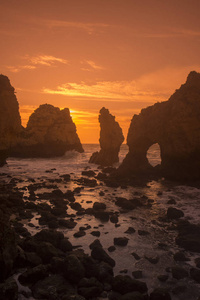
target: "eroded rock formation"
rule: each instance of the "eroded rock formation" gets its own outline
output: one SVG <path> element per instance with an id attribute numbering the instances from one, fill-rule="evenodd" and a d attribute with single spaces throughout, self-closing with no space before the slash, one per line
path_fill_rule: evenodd
<path id="1" fill-rule="evenodd" d="M 124 140 L 124 136 L 123 135 L 122 130 L 119 125 L 118 122 L 115 121 L 115 117 L 109 113 L 109 110 L 103 107 L 100 111 L 99 117 L 100 127 L 101 127 L 100 134 L 100 139 L 99 139 L 101 150 L 98 152 L 93 153 L 91 157 L 89 162 L 105 166 L 113 165 L 115 163 L 119 161 L 118 152 L 119 154 L 121 144 L 122 144 Z"/>
<path id="2" fill-rule="evenodd" d="M 19 112 L 19 108 L 16 96 L 15 95 L 14 89 L 11 85 L 9 80 L 7 76 L 1 75 L 0 76 L 0 166 L 4 165 L 9 154 L 9 150 L 11 146 L 12 147 L 16 140 L 16 137 L 20 131 L 22 127 L 21 126 L 21 121 Z"/>
<path id="3" fill-rule="evenodd" d="M 200 74 L 194 71 L 188 75 L 186 83 L 181 86 L 166 102 L 157 103 L 152 106 L 142 109 L 140 115 L 134 115 L 132 119 L 128 134 L 127 141 L 129 148 L 129 152 L 123 162 L 119 169 L 119 173 L 129 176 L 133 174 L 137 175 L 140 173 L 146 174 L 150 171 L 151 172 L 153 168 L 149 163 L 146 157 L 147 151 L 152 144 L 157 143 L 160 145 L 161 155 L 161 172 L 165 177 L 177 179 L 200 179 Z"/>
<path id="4" fill-rule="evenodd" d="M 58 108 L 48 104 L 44 104 L 37 108 L 30 117 L 27 126 L 23 131 L 20 136 L 17 144 L 12 150 L 11 154 L 15 157 L 49 157 L 60 156 L 64 155 L 66 151 L 71 150 L 75 150 L 83 153 L 83 149 L 78 136 L 76 132 L 76 127 L 71 118 L 69 109 L 67 108 L 61 110 Z"/>

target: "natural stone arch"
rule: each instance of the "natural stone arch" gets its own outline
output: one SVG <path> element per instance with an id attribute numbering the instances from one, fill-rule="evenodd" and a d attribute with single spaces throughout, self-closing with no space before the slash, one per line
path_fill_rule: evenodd
<path id="1" fill-rule="evenodd" d="M 122 163 L 118 170 L 118 174 L 124 176 L 133 178 L 140 174 L 147 176 L 152 171 L 159 171 L 160 176 L 178 180 L 182 179 L 187 180 L 196 179 L 200 179 L 200 92 L 200 73 L 192 71 L 188 76 L 186 83 L 181 86 L 167 101 L 158 103 L 141 110 L 140 115 L 134 115 L 131 122 L 128 134 L 127 141 L 129 148 L 129 152 Z M 159 169 L 154 169 L 149 163 L 146 157 L 146 153 L 149 147 L 155 142 L 159 143 L 161 150 L 161 157 L 162 161 Z"/>

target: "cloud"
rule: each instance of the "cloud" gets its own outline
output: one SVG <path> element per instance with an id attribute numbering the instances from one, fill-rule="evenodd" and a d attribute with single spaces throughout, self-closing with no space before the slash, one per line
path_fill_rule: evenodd
<path id="1" fill-rule="evenodd" d="M 53 89 L 51 88 L 44 88 L 42 91 L 43 93 L 48 94 L 61 95 L 71 97 L 90 99 L 92 98 L 93 101 L 101 101 L 101 100 L 109 102 L 115 101 L 116 102 L 133 102 L 135 103 L 140 102 L 153 103 L 162 101 L 167 100 L 174 90 L 180 87 L 186 80 L 188 73 L 193 70 L 200 71 L 200 65 L 193 66 L 175 67 L 169 67 L 161 69 L 155 70 L 154 72 L 146 74 L 134 80 L 130 81 L 100 81 L 93 84 L 89 84 L 85 82 L 77 83 L 73 82 L 60 85 Z"/>
<path id="2" fill-rule="evenodd" d="M 154 32 L 156 31 L 150 32 L 142 32 L 135 31 L 135 30 L 131 32 L 131 35 L 136 37 L 149 38 L 156 38 L 160 39 L 171 38 L 184 38 L 199 37 L 200 35 L 200 31 L 196 31 L 187 29 L 173 28 L 169 27 L 165 27 L 164 29 L 163 27 L 161 32 Z"/>
<path id="3" fill-rule="evenodd" d="M 12 72 L 16 73 L 21 71 L 24 70 L 31 70 L 35 69 L 40 66 L 46 66 L 48 67 L 53 66 L 57 63 L 68 64 L 68 61 L 64 59 L 48 55 L 44 55 L 32 56 L 27 55 L 24 57 L 22 57 L 22 59 L 27 61 L 28 64 L 23 65 L 11 66 L 7 66 L 7 70 L 8 69 Z"/>
<path id="4" fill-rule="evenodd" d="M 16 73 L 22 70 L 29 70 L 36 69 L 36 66 L 32 65 L 22 65 L 20 66 L 15 66 L 17 67 L 13 66 L 7 66 L 7 67 L 11 72 Z"/>
<path id="5" fill-rule="evenodd" d="M 111 27 L 111 25 L 103 23 L 94 23 L 76 22 L 72 22 L 56 20 L 45 20 L 43 21 L 42 21 L 44 25 L 51 29 L 56 28 L 72 28 L 80 30 L 85 31 L 89 34 L 92 34 L 97 31 L 100 32 L 101 32 L 105 29 Z"/>
<path id="6" fill-rule="evenodd" d="M 54 56 L 42 55 L 38 55 L 40 56 L 36 56 L 32 57 L 26 56 L 27 60 L 28 60 L 34 65 L 41 65 L 50 66 L 57 62 L 65 64 L 69 63 L 68 62 L 68 61 L 64 59 L 55 57 Z"/>
<path id="7" fill-rule="evenodd" d="M 77 83 L 67 83 L 59 86 L 55 89 L 44 88 L 42 93 L 49 94 L 55 94 L 74 97 L 84 97 L 96 99 L 102 99 L 105 101 L 128 101 L 126 100 L 140 101 L 145 99 L 145 101 L 152 101 L 153 96 L 155 100 L 159 100 L 163 98 L 163 94 L 159 92 L 157 93 L 151 92 L 149 89 L 148 91 L 137 89 L 135 81 L 101 81 L 94 84 L 86 84 L 85 82 Z"/>
<path id="8" fill-rule="evenodd" d="M 81 62 L 83 64 L 85 64 L 91 68 L 81 68 L 81 69 L 86 71 L 97 70 L 104 70 L 105 68 L 101 66 L 96 64 L 94 61 L 90 60 L 86 60 Z"/>
<path id="9" fill-rule="evenodd" d="M 87 126 L 97 127 L 97 113 L 95 112 L 79 110 L 74 109 L 70 109 L 70 113 L 72 117 L 75 124 L 82 124 L 84 127 L 87 123 Z"/>

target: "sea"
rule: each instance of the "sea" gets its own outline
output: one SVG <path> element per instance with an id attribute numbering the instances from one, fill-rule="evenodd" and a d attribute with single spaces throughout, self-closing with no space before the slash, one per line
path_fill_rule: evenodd
<path id="1" fill-rule="evenodd" d="M 182 267 L 189 271 L 191 267 L 195 267 L 195 260 L 200 254 L 187 251 L 178 247 L 175 242 L 177 232 L 170 223 L 164 223 L 160 220 L 165 216 L 169 206 L 168 201 L 174 199 L 176 204 L 170 205 L 184 211 L 184 219 L 196 224 L 200 223 L 200 188 L 189 185 L 181 185 L 163 179 L 148 182 L 146 186 L 139 186 L 123 188 L 122 187 L 114 188 L 109 187 L 98 181 L 97 187 L 93 188 L 85 186 L 80 193 L 75 195 L 76 201 L 80 203 L 84 209 L 92 206 L 94 202 L 105 202 L 107 211 L 116 212 L 120 215 L 117 228 L 114 223 L 108 222 L 103 222 L 90 215 L 76 215 L 76 211 L 69 207 L 66 213 L 74 215 L 74 220 L 78 223 L 74 229 L 67 229 L 59 228 L 71 242 L 74 247 L 75 245 L 90 255 L 91 251 L 89 245 L 97 238 L 90 233 L 95 230 L 100 232 L 99 239 L 103 247 L 112 258 L 116 261 L 116 265 L 114 269 L 115 274 L 131 275 L 135 271 L 142 271 L 142 276 L 141 280 L 146 282 L 149 292 L 158 287 L 166 288 L 171 291 L 171 296 L 173 300 L 196 300 L 200 294 L 200 286 L 193 280 L 189 277 L 178 280 L 172 277 L 170 268 L 177 265 Z M 72 181 L 65 183 L 56 183 L 57 187 L 64 192 L 68 190 L 73 190 L 80 185 L 76 180 L 80 178 L 83 170 L 93 170 L 97 175 L 100 170 L 97 165 L 88 163 L 90 156 L 95 152 L 99 150 L 99 144 L 83 144 L 84 152 L 69 151 L 63 157 L 46 159 L 40 158 L 29 159 L 15 158 L 9 158 L 6 165 L 1 168 L 1 178 L 8 182 L 12 178 L 18 179 L 17 186 L 23 192 L 25 201 L 28 201 L 29 192 L 28 187 L 31 183 L 52 182 L 65 174 L 70 174 Z M 123 197 L 129 199 L 138 198 L 144 201 L 148 201 L 149 206 L 139 207 L 131 211 L 124 211 L 119 207 L 115 205 L 116 197 Z M 36 212 L 31 220 L 24 220 L 24 225 L 32 235 L 46 227 L 38 224 L 38 216 Z M 156 144 L 149 149 L 147 156 L 151 164 L 154 166 L 160 163 L 160 147 Z M 117 246 L 115 252 L 108 252 L 108 248 L 114 245 L 114 237 L 127 237 L 129 240 L 127 246 L 123 247 Z M 175 262 L 173 258 L 174 254 L 180 250 L 184 251 L 189 260 L 185 262 Z M 74 237 L 74 233 L 78 231 L 79 227 L 88 225 L 92 228 L 86 231 L 86 235 L 80 238 Z M 128 145 L 122 145 L 119 155 L 119 162 L 113 167 L 118 167 L 128 152 Z M 157 277 L 160 275 L 168 275 L 167 282 L 160 282 Z M 36 191 L 36 193 L 50 192 L 51 188 L 41 188 Z M 129 234 L 124 232 L 130 227 L 134 227 L 135 233 Z M 148 233 L 144 235 L 138 235 L 138 229 Z M 49 200 L 36 200 L 36 202 L 46 202 L 50 204 Z M 133 253 L 137 254 L 140 259 L 136 259 Z M 35 227 L 30 227 L 28 223 L 32 223 Z M 178 288 L 185 285 L 186 289 Z M 26 299 L 21 296 L 19 299 Z M 34 299 L 30 297 L 29 300 Z"/>

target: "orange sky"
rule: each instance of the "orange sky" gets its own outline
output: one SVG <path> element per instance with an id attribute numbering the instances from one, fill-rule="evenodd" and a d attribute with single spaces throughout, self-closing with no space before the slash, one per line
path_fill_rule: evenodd
<path id="1" fill-rule="evenodd" d="M 82 143 L 93 143 L 98 142 L 99 134 L 98 113 L 102 106 L 109 109 L 121 126 L 126 137 L 131 118 L 143 108 L 156 102 L 166 100 L 186 79 L 188 73 L 192 70 L 200 71 L 200 0 L 170 0 L 166 1 L 156 0 L 1 0 L 0 5 L 0 59 L 1 73 L 8 76 L 16 90 L 17 98 L 19 102 L 22 120 L 24 125 L 32 111 L 42 103 L 49 103 L 61 108 L 68 107 L 77 126 L 78 133 Z"/>

